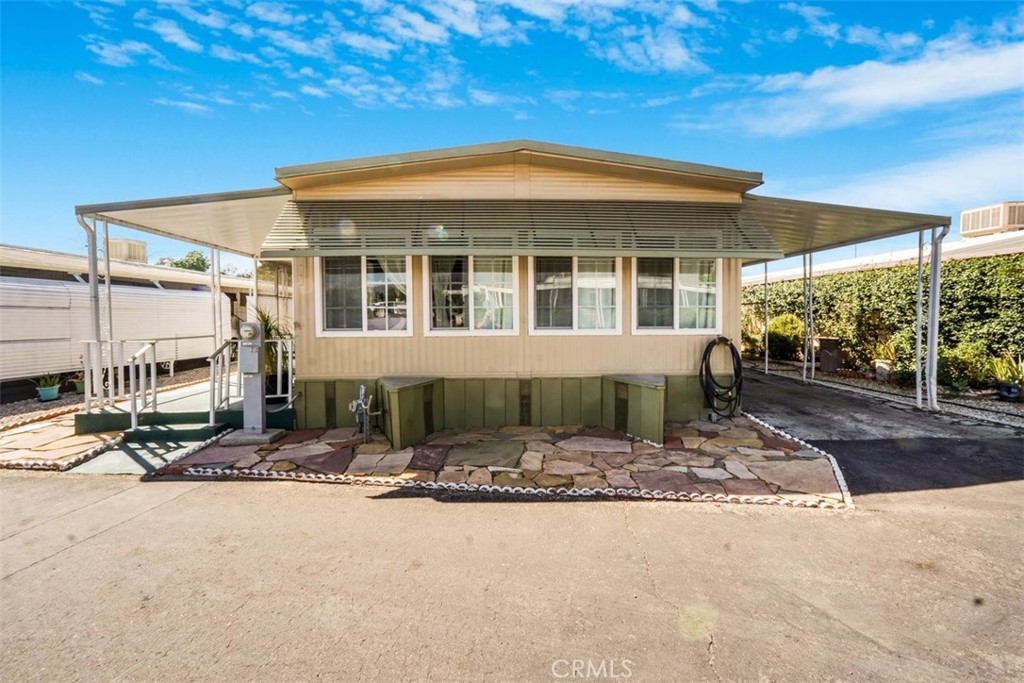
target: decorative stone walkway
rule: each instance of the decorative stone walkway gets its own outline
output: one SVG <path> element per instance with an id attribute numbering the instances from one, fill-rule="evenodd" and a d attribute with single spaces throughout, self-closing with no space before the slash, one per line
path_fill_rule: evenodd
<path id="1" fill-rule="evenodd" d="M 116 432 L 75 435 L 74 414 L 15 427 L 0 433 L 0 468 L 19 469 L 66 470 L 94 456 L 111 445 L 121 434 Z"/>
<path id="2" fill-rule="evenodd" d="M 352 428 L 299 430 L 268 446 L 208 446 L 161 469 L 156 473 L 206 477 L 286 478 L 337 482 L 534 494 L 597 495 L 791 505 L 801 507 L 845 507 L 851 504 L 838 480 L 831 457 L 749 418 L 736 417 L 714 423 L 700 421 L 666 425 L 665 443 L 662 448 L 633 440 L 618 432 L 599 427 L 505 427 L 439 432 L 422 444 L 395 452 L 382 434 L 365 444 Z"/>

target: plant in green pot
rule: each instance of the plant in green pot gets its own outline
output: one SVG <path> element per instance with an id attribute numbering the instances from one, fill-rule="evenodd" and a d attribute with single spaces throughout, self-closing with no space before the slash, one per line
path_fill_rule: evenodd
<path id="1" fill-rule="evenodd" d="M 71 378 L 75 385 L 76 394 L 84 394 L 85 390 L 84 371 L 84 363 L 81 355 L 79 358 L 79 370 L 72 375 Z"/>
<path id="2" fill-rule="evenodd" d="M 56 400 L 59 395 L 59 390 L 62 383 L 62 377 L 57 373 L 52 375 L 46 375 L 41 377 L 35 381 L 38 396 L 38 400 L 41 402 Z"/>

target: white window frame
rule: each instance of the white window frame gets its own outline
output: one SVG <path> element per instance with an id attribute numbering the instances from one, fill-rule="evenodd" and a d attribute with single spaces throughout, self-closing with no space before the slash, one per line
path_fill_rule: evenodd
<path id="1" fill-rule="evenodd" d="M 498 329 L 492 330 L 474 329 L 471 324 L 464 329 L 456 328 L 446 328 L 432 329 L 432 287 L 430 279 L 430 255 L 424 255 L 421 260 L 422 282 L 423 324 L 424 336 L 440 337 L 447 336 L 519 336 L 519 312 L 520 300 L 519 277 L 519 256 L 510 255 L 512 260 L 513 315 L 513 327 L 509 329 Z M 469 266 L 467 277 L 468 297 L 467 310 L 471 311 L 473 307 L 472 299 L 475 274 L 474 256 L 460 253 L 454 254 L 437 254 L 441 256 L 468 256 Z"/>
<path id="2" fill-rule="evenodd" d="M 721 334 L 722 326 L 723 288 L 722 267 L 723 261 L 720 257 L 714 259 L 715 264 L 716 324 L 714 328 L 679 328 L 679 321 L 678 279 L 679 261 L 704 260 L 700 258 L 672 257 L 672 300 L 673 324 L 671 328 L 638 327 L 639 293 L 638 281 L 639 277 L 638 262 L 639 258 L 665 258 L 663 257 L 632 257 L 632 334 L 637 335 L 693 335 L 704 336 Z"/>
<path id="3" fill-rule="evenodd" d="M 571 286 L 573 294 L 572 321 L 572 328 L 536 328 L 535 320 L 535 256 L 529 257 L 528 278 L 529 334 L 540 336 L 616 336 L 622 334 L 622 310 L 623 306 L 622 293 L 623 288 L 622 267 L 622 257 L 614 257 L 615 269 L 615 294 L 616 298 L 615 315 L 615 327 L 610 329 L 579 329 L 578 325 L 579 311 L 577 291 L 578 285 L 578 256 L 572 256 L 572 273 Z"/>
<path id="4" fill-rule="evenodd" d="M 314 257 L 315 280 L 314 293 L 316 338 L 345 337 L 379 337 L 390 338 L 409 337 L 413 335 L 414 319 L 414 307 L 412 263 L 412 256 L 405 256 L 406 286 L 408 290 L 406 304 L 407 308 L 406 329 L 401 331 L 367 330 L 367 273 L 366 262 L 367 256 L 359 256 L 361 272 L 361 306 L 363 330 L 325 329 L 323 269 L 322 257 Z"/>

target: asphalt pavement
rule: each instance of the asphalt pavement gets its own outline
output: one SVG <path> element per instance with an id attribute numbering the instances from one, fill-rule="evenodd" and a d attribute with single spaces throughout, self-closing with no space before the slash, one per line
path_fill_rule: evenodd
<path id="1" fill-rule="evenodd" d="M 135 477 L 0 471 L 0 679 L 16 681 L 130 681 L 230 680 L 433 681 L 1017 681 L 1024 678 L 1024 585 L 1022 523 L 1024 488 L 1010 442 L 1018 436 L 933 416 L 908 414 L 927 434 L 858 427 L 861 414 L 901 424 L 887 407 L 856 398 L 844 414 L 832 402 L 835 392 L 750 379 L 746 407 L 771 406 L 789 431 L 830 449 L 842 464 L 855 491 L 856 511 L 645 501 L 528 502 L 504 498 L 411 495 L 381 488 L 290 482 L 141 482 Z M 927 452 L 947 452 L 950 475 L 939 474 Z"/>

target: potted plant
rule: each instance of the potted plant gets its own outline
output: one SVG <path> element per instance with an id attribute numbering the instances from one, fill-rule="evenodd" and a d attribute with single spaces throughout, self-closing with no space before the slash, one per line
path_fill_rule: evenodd
<path id="1" fill-rule="evenodd" d="M 256 313 L 256 320 L 261 326 L 265 345 L 264 362 L 266 389 L 268 394 L 282 394 L 286 386 L 291 383 L 291 373 L 285 356 L 281 357 L 282 367 L 281 387 L 277 381 L 278 350 L 283 350 L 278 343 L 266 343 L 291 338 L 291 331 L 274 316 L 263 308 L 257 308 Z"/>
<path id="2" fill-rule="evenodd" d="M 874 350 L 874 359 L 872 363 L 874 370 L 876 380 L 881 381 L 888 381 L 896 359 L 896 354 L 894 345 L 892 339 L 889 339 L 884 342 L 877 343 Z"/>
<path id="3" fill-rule="evenodd" d="M 1022 384 L 1024 384 L 1024 357 L 1019 356 L 1016 360 L 1007 353 L 1000 357 L 993 357 L 990 363 L 990 372 L 997 384 L 997 396 L 999 400 L 1012 401 L 1020 401 L 1022 394 Z"/>
<path id="4" fill-rule="evenodd" d="M 85 390 L 84 373 L 84 363 L 81 355 L 79 358 L 79 370 L 72 375 L 71 378 L 75 385 L 76 394 L 84 394 Z"/>
<path id="5" fill-rule="evenodd" d="M 59 374 L 42 376 L 35 382 L 39 401 L 44 402 L 58 399 L 62 379 Z"/>

